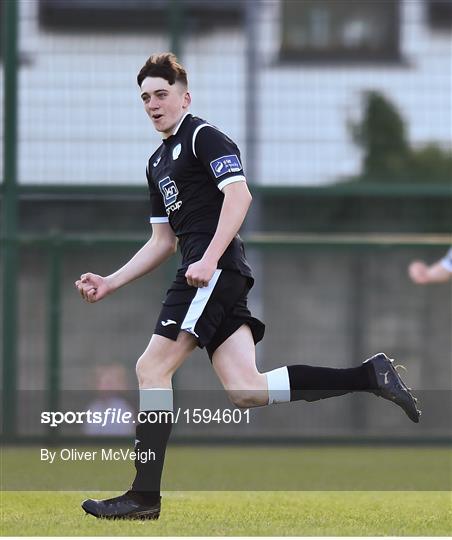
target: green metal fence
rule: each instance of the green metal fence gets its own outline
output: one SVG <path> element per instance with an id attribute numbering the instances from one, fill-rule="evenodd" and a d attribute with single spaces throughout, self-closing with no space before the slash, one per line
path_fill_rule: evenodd
<path id="1" fill-rule="evenodd" d="M 447 395 L 445 383 L 450 374 L 450 289 L 448 285 L 427 290 L 410 284 L 406 276 L 406 264 L 416 255 L 432 260 L 445 250 L 450 241 L 450 235 L 346 235 L 256 234 L 246 236 L 246 243 L 259 280 L 251 296 L 251 305 L 267 323 L 267 337 L 258 348 L 258 364 L 265 371 L 281 364 L 298 362 L 341 366 L 353 365 L 378 347 L 388 347 L 396 357 L 408 362 L 412 386 L 421 394 L 436 391 Z M 174 272 L 174 263 L 163 267 L 154 277 L 144 278 L 116 298 L 92 308 L 81 301 L 72 284 L 82 269 L 110 268 L 124 260 L 147 239 L 133 234 L 126 237 L 89 235 L 49 234 L 51 235 L 20 235 L 14 243 L 21 261 L 18 272 L 20 327 L 18 342 L 22 344 L 14 366 L 7 366 L 12 358 L 4 357 L 4 378 L 3 411 L 4 419 L 13 413 L 16 421 L 12 425 L 5 421 L 3 435 L 9 440 L 32 440 L 53 435 L 36 425 L 27 428 L 26 411 L 16 414 L 24 394 L 41 393 L 43 410 L 64 410 L 67 406 L 65 395 L 75 390 L 92 390 L 90 371 L 93 365 L 118 358 L 128 371 L 132 389 L 133 369 L 135 361 L 151 333 L 162 295 Z M 345 436 L 352 440 L 389 435 L 384 426 L 368 420 L 374 418 L 367 404 L 353 410 L 342 404 L 351 420 L 340 434 L 331 432 L 338 441 Z M 176 388 L 190 390 L 196 380 L 204 389 L 217 388 L 204 353 L 198 351 L 176 379 Z M 448 429 L 434 421 L 439 404 L 432 408 L 420 433 L 403 426 L 402 433 L 405 439 L 423 441 L 443 440 L 449 437 Z M 320 430 L 309 423 L 299 437 L 331 436 L 327 421 L 322 420 L 322 409 L 312 413 L 326 429 Z M 255 438 L 265 438 L 267 427 L 257 426 Z M 295 435 L 282 431 L 285 438 Z M 220 430 L 215 437 L 224 437 Z"/>

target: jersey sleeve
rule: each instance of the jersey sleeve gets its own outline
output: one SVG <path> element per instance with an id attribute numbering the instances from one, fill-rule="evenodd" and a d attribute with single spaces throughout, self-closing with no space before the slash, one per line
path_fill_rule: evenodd
<path id="1" fill-rule="evenodd" d="M 150 211 L 151 209 L 150 222 L 151 224 L 156 223 L 167 223 L 169 220 L 165 208 L 162 196 L 152 180 L 149 171 L 149 166 L 146 169 L 146 175 L 148 183 L 150 199 Z"/>
<path id="2" fill-rule="evenodd" d="M 242 166 L 240 152 L 236 144 L 224 134 L 212 126 L 205 124 L 197 127 L 193 135 L 192 145 L 194 154 L 203 165 L 208 174 L 216 184 L 220 191 L 229 184 L 246 180 Z"/>
<path id="3" fill-rule="evenodd" d="M 452 247 L 451 247 L 445 256 L 441 261 L 442 266 L 449 272 L 452 273 Z"/>

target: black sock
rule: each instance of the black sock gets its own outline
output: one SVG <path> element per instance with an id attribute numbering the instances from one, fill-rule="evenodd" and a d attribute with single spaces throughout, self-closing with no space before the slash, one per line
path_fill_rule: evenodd
<path id="1" fill-rule="evenodd" d="M 318 367 L 303 365 L 293 365 L 287 367 L 290 385 L 290 400 L 295 401 L 299 400 L 314 401 L 331 397 L 338 396 L 357 391 L 371 391 L 376 388 L 376 383 L 374 374 L 367 364 L 354 368 L 339 369 L 335 368 Z"/>
<path id="2" fill-rule="evenodd" d="M 160 485 L 166 449 L 172 426 L 172 413 L 169 411 L 145 411 L 141 413 L 141 418 L 150 413 L 153 417 L 152 422 L 146 421 L 137 425 L 135 450 L 137 454 L 135 461 L 136 475 L 131 487 L 131 496 L 139 503 L 148 505 L 152 505 L 158 502 L 160 498 Z M 154 422 L 157 414 L 159 421 Z M 156 457 L 148 454 L 152 451 Z"/>

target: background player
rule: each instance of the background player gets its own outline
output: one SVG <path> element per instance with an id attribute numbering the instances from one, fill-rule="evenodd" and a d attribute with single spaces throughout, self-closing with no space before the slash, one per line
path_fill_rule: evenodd
<path id="1" fill-rule="evenodd" d="M 412 281 L 418 284 L 426 284 L 441 283 L 449 281 L 452 275 L 452 246 L 445 256 L 441 259 L 428 266 L 424 261 L 413 261 L 408 268 L 408 273 Z"/>
<path id="2" fill-rule="evenodd" d="M 251 270 L 246 260 L 243 244 L 237 233 L 252 202 L 241 163 L 240 152 L 234 142 L 212 125 L 187 113 L 191 102 L 185 70 L 171 53 L 151 56 L 141 70 L 137 80 L 145 110 L 157 131 L 163 135 L 163 142 L 148 162 L 147 173 L 151 204 L 152 237 L 130 261 L 112 275 L 105 277 L 90 273 L 84 274 L 75 284 L 83 298 L 90 303 L 98 301 L 135 279 L 150 272 L 174 254 L 178 239 L 183 261 L 168 292 L 150 342 L 137 364 L 141 412 L 169 412 L 173 408 L 172 376 L 196 346 L 206 347 L 216 373 L 233 403 L 239 407 L 252 407 L 299 400 L 313 401 L 359 391 L 374 393 L 399 405 L 413 422 L 418 422 L 420 414 L 413 397 L 400 378 L 391 361 L 381 352 L 357 367 L 340 369 L 302 365 L 284 366 L 262 374 L 256 368 L 255 345 L 264 335 L 264 325 L 252 316 L 247 306 L 247 294 L 253 283 Z M 159 423 L 139 422 L 136 432 L 136 451 L 154 450 L 157 459 L 144 463 L 136 462 L 136 475 L 130 490 L 121 496 L 105 500 L 85 500 L 82 505 L 85 511 L 97 517 L 138 519 L 158 517 L 160 512 L 160 481 L 171 425 L 166 414 Z"/>

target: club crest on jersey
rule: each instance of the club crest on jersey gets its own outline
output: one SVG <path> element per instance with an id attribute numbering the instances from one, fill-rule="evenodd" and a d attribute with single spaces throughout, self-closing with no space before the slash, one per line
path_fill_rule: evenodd
<path id="1" fill-rule="evenodd" d="M 181 152 L 181 145 L 179 142 L 173 149 L 172 154 L 173 160 L 177 160 Z"/>
<path id="2" fill-rule="evenodd" d="M 167 207 L 175 202 L 179 193 L 176 185 L 174 181 L 168 176 L 159 181 L 159 188 L 164 200 L 165 207 Z"/>
<path id="3" fill-rule="evenodd" d="M 238 172 L 242 170 L 242 166 L 239 159 L 237 155 L 226 155 L 228 156 L 223 156 L 214 160 L 210 163 L 211 168 L 216 178 L 217 178 L 227 173 L 233 173 Z"/>

